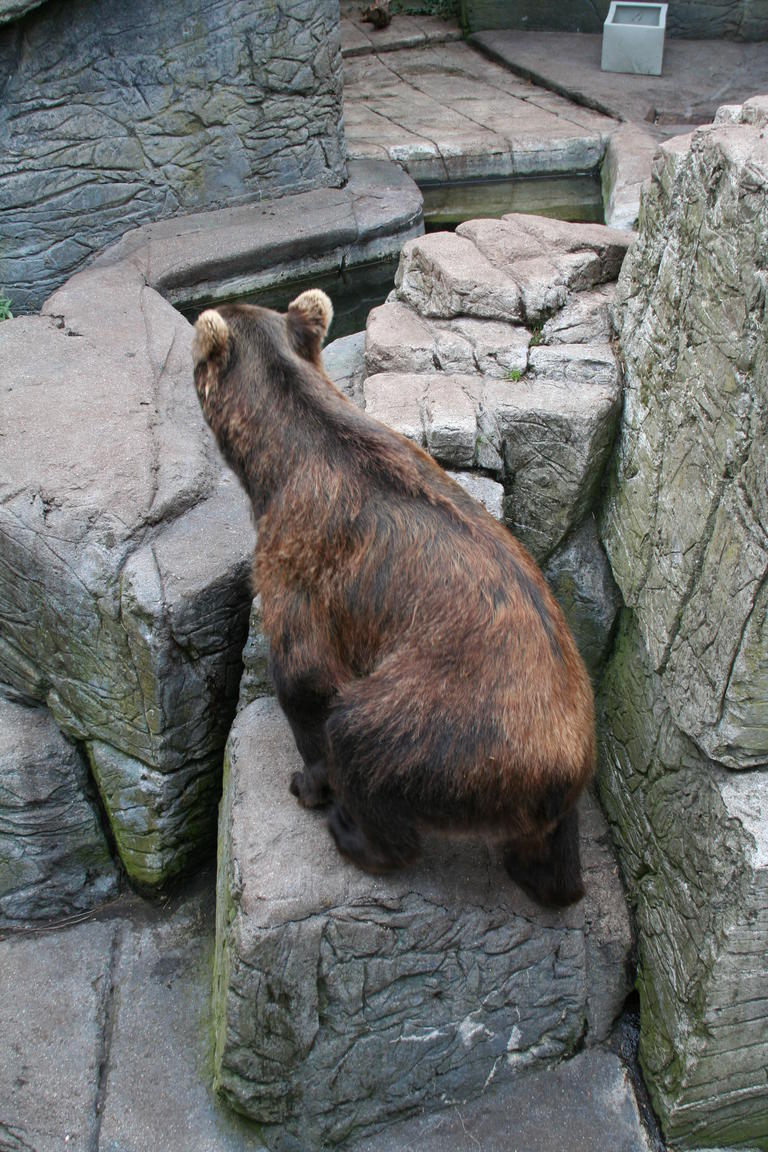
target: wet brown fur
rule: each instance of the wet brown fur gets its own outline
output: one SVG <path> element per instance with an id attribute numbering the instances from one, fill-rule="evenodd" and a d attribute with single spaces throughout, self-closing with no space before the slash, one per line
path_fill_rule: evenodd
<path id="1" fill-rule="evenodd" d="M 286 315 L 237 304 L 204 313 L 197 323 L 195 381 L 202 408 L 223 453 L 251 497 L 258 524 L 253 580 L 260 591 L 276 689 L 306 766 L 290 787 L 306 807 L 330 803 L 329 826 L 341 851 L 369 870 L 382 871 L 405 864 L 418 854 L 421 827 L 481 831 L 506 841 L 509 874 L 543 903 L 569 903 L 582 895 L 575 802 L 592 774 L 594 755 L 593 701 L 588 677 L 560 610 L 535 564 L 521 545 L 418 447 L 357 409 L 330 382 L 322 369 L 321 346 L 330 318 L 330 304 L 321 292 L 299 296 Z"/>

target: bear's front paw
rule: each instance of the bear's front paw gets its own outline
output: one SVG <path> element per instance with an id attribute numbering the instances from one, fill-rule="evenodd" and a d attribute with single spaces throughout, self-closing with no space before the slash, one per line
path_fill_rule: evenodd
<path id="1" fill-rule="evenodd" d="M 331 789 L 324 780 L 315 780 L 307 771 L 297 771 L 292 774 L 289 786 L 289 790 L 298 800 L 302 806 L 309 809 L 323 807 L 329 803 L 332 797 Z"/>

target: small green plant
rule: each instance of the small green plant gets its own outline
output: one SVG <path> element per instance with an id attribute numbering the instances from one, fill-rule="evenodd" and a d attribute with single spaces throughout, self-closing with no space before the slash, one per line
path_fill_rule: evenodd
<path id="1" fill-rule="evenodd" d="M 510 369 L 505 376 L 505 380 L 513 382 L 518 382 L 522 378 L 523 374 L 522 370 L 516 369 Z"/>
<path id="2" fill-rule="evenodd" d="M 0 321 L 4 320 L 13 319 L 13 314 L 11 310 L 11 300 L 3 294 L 2 290 L 0 288 Z"/>

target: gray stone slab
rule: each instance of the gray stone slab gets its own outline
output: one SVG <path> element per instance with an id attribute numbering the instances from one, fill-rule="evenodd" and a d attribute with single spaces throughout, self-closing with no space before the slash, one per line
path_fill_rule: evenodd
<path id="1" fill-rule="evenodd" d="M 100 1075 L 105 1052 L 104 1032 L 112 986 L 117 930 L 111 923 L 90 923 L 57 932 L 0 938 L 0 1079 L 0 1146 L 13 1152 L 64 1152 L 90 1152 L 98 1146 Z"/>
<path id="2" fill-rule="evenodd" d="M 113 973 L 114 995 L 98 1143 L 99 1152 L 225 1152 L 257 1152 L 264 1147 L 253 1125 L 235 1114 L 214 1096 L 211 1084 L 211 1050 L 210 977 L 213 946 L 214 894 L 210 876 L 200 891 L 179 901 L 163 915 L 138 909 L 132 920 L 122 920 Z"/>
<path id="3" fill-rule="evenodd" d="M 345 60 L 345 129 L 349 157 L 390 158 L 419 181 L 454 180 L 483 177 L 590 171 L 600 164 L 614 121 L 519 79 L 462 43 L 446 44 L 351 58 Z"/>
<path id="4" fill-rule="evenodd" d="M 117 895 L 119 876 L 109 851 L 82 753 L 63 737 L 46 709 L 25 707 L 0 697 L 0 923 L 65 916 L 90 909 Z"/>
<path id="5" fill-rule="evenodd" d="M 331 0 L 276 9 L 266 2 L 215 2 L 202 9 L 191 0 L 180 0 L 159 10 L 148 0 L 125 7 L 98 0 L 89 6 L 44 4 L 25 14 L 23 24 L 3 27 L 0 62 L 6 114 L 0 126 L 0 203 L 5 211 L 0 279 L 19 313 L 33 310 L 89 257 L 119 238 L 127 227 L 156 219 L 325 186 L 339 187 L 346 179 L 338 6 Z"/>
<path id="6" fill-rule="evenodd" d="M 352 1146 L 355 1152 L 478 1152 L 509 1152 L 515 1148 L 529 1152 L 595 1152 L 596 1148 L 620 1152 L 650 1152 L 651 1146 L 642 1124 L 627 1071 L 615 1055 L 592 1050 L 549 1070 L 527 1075 L 500 1089 L 491 1089 L 478 1101 L 456 1100 L 437 1113 L 394 1126 Z"/>
<path id="7" fill-rule="evenodd" d="M 298 809 L 286 786 L 299 761 L 287 724 L 274 701 L 257 700 L 241 712 L 230 736 L 221 816 L 215 995 L 217 1087 L 234 1106 L 261 1121 L 263 1138 L 270 1147 L 297 1149 L 360 1134 L 375 1124 L 453 1099 L 479 1095 L 492 1083 L 505 1084 L 528 1067 L 567 1054 L 587 1026 L 587 966 L 582 905 L 557 913 L 536 908 L 504 876 L 489 849 L 480 843 L 429 843 L 423 861 L 397 876 L 374 878 L 339 857 L 320 814 Z M 256 775 L 259 789 L 247 786 Z"/>
<path id="8" fill-rule="evenodd" d="M 684 126 L 710 122 L 721 103 L 740 103 L 765 89 L 765 60 L 763 44 L 730 42 L 711 31 L 711 39 L 686 40 L 668 37 L 665 46 L 664 69 L 662 77 L 620 75 L 600 71 L 602 35 L 557 31 L 518 33 L 501 29 L 476 33 L 469 41 L 517 74 L 588 107 L 597 108 L 611 117 L 653 130 L 660 137 L 678 133 Z M 670 5 L 669 18 L 681 5 Z"/>

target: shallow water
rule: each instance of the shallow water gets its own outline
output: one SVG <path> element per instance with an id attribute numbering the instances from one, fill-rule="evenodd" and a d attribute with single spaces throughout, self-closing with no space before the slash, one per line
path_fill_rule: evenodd
<path id="1" fill-rule="evenodd" d="M 595 173 L 563 176 L 484 180 L 422 186 L 426 232 L 452 230 L 462 221 L 482 217 L 498 218 L 509 212 L 525 212 L 577 222 L 603 222 L 603 210 L 600 179 Z M 283 311 L 299 293 L 310 287 L 324 289 L 333 301 L 334 317 L 327 339 L 331 341 L 364 330 L 369 312 L 383 303 L 392 289 L 398 261 L 396 257 L 280 283 L 237 298 L 237 302 L 250 303 Z M 192 308 L 181 310 L 193 321 L 205 305 L 197 304 Z"/>

